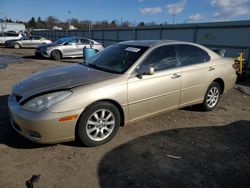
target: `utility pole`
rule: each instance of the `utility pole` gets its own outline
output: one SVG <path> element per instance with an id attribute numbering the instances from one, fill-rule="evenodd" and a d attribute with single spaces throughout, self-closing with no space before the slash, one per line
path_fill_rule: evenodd
<path id="1" fill-rule="evenodd" d="M 173 16 L 173 24 L 175 24 L 175 20 L 176 14 L 175 13 L 171 16 Z"/>
<path id="2" fill-rule="evenodd" d="M 172 13 L 173 19 L 173 24 L 175 24 L 175 16 L 176 18 L 175 6 L 173 9 L 173 15 Z"/>
<path id="3" fill-rule="evenodd" d="M 68 31 L 70 28 L 71 22 L 70 17 L 71 11 L 69 10 L 68 12 L 69 16 L 68 27 Z"/>

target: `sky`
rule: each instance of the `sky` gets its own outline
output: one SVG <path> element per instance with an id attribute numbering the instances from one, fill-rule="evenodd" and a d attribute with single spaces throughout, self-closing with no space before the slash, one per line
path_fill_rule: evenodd
<path id="1" fill-rule="evenodd" d="M 54 16 L 62 21 L 66 21 L 67 19 L 76 18 L 80 20 L 89 20 L 93 21 L 108 20 L 108 21 L 117 20 L 118 22 L 129 21 L 132 23 L 147 22 L 154 22 L 158 24 L 163 23 L 173 23 L 173 17 L 175 17 L 175 23 L 191 23 L 204 22 L 225 21 L 246 20 L 250 20 L 250 0 L 70 0 L 0 0 L 0 18 L 9 18 L 15 21 L 17 20 L 22 21 L 27 21 L 32 17 L 45 19 L 49 16 Z"/>

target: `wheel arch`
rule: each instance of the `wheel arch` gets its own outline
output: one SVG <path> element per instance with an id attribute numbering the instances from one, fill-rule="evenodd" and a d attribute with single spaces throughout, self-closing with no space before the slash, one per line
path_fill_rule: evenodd
<path id="1" fill-rule="evenodd" d="M 114 105 L 118 110 L 120 114 L 121 121 L 120 126 L 124 126 L 125 120 L 125 115 L 123 110 L 121 106 L 117 101 L 110 99 L 102 99 L 97 101 L 96 101 L 90 104 L 83 110 L 78 119 L 76 124 L 75 131 L 75 135 L 76 135 L 80 118 L 80 116 L 84 115 L 84 112 L 93 105 L 98 103 L 101 102 L 108 102 Z"/>
<path id="2" fill-rule="evenodd" d="M 21 42 L 17 41 L 14 42 L 10 45 L 14 48 L 15 43 L 16 44 L 20 45 L 20 48 L 22 48 L 22 46 Z"/>
<path id="3" fill-rule="evenodd" d="M 223 79 L 221 78 L 217 78 L 214 80 L 212 81 L 215 82 L 219 84 L 221 88 L 221 94 L 223 94 L 225 88 L 225 84 Z"/>

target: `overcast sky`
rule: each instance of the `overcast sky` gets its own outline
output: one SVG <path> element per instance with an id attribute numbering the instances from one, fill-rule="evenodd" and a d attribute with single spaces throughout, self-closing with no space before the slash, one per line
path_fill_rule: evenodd
<path id="1" fill-rule="evenodd" d="M 250 20 L 250 0 L 70 0 L 0 0 L 0 18 L 10 18 L 14 20 L 28 21 L 32 16 L 36 18 L 40 17 L 44 19 L 49 16 L 54 16 L 64 21 L 70 18 L 76 18 L 80 20 L 86 20 L 86 19 L 94 21 L 103 20 L 116 20 L 120 22 L 127 20 L 133 23 L 144 22 L 150 22 L 163 23 L 165 22 L 172 23 L 174 14 L 176 23 L 186 23 L 220 21 Z"/>

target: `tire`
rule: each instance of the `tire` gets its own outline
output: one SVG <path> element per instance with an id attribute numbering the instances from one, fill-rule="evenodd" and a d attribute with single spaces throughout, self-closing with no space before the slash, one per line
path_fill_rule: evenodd
<path id="1" fill-rule="evenodd" d="M 94 104 L 86 109 L 80 117 L 78 121 L 77 127 L 76 130 L 76 137 L 78 141 L 87 146 L 96 146 L 104 144 L 110 141 L 115 135 L 120 127 L 121 119 L 119 111 L 114 105 L 108 102 L 100 102 Z"/>
<path id="2" fill-rule="evenodd" d="M 210 86 L 208 88 L 204 98 L 203 105 L 203 109 L 206 111 L 210 111 L 214 109 L 217 105 L 219 101 L 221 94 L 221 86 L 216 82 L 212 82 Z"/>
<path id="3" fill-rule="evenodd" d="M 17 49 L 21 48 L 21 45 L 18 43 L 14 43 L 13 46 L 16 50 Z"/>
<path id="4" fill-rule="evenodd" d="M 59 61 L 57 60 L 60 60 L 62 57 L 62 55 L 60 51 L 59 50 L 55 50 L 51 52 L 51 59 Z"/>

